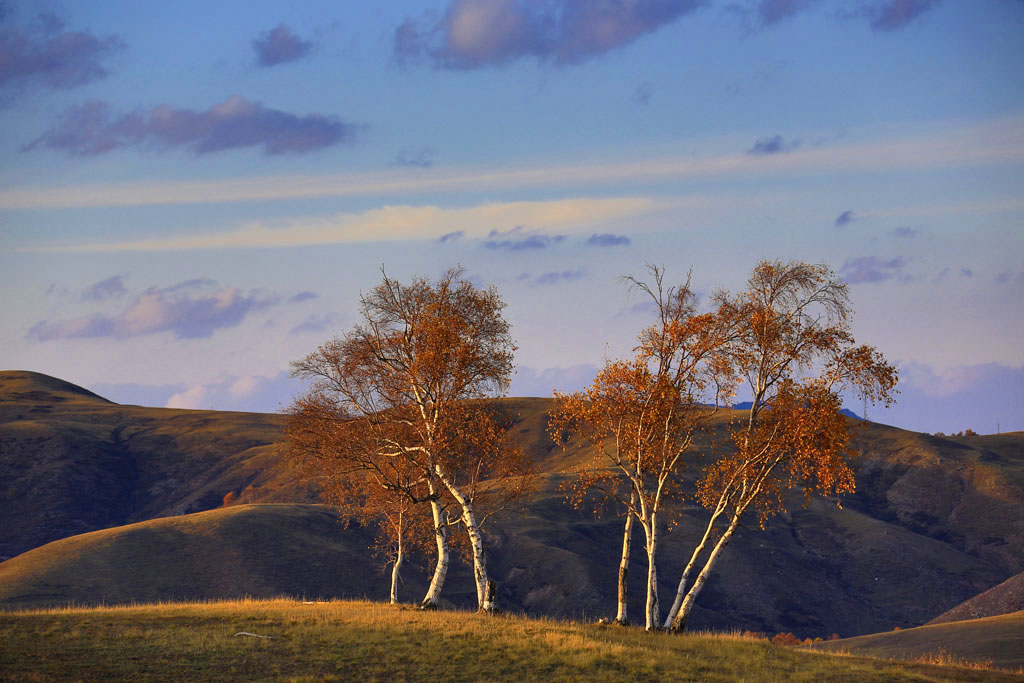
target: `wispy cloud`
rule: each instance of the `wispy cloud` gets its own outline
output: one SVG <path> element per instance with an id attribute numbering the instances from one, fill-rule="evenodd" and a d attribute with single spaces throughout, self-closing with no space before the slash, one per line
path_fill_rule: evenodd
<path id="1" fill-rule="evenodd" d="M 81 297 L 83 301 L 101 301 L 122 296 L 127 292 L 120 275 L 115 275 L 111 277 L 88 286 L 82 293 Z"/>
<path id="2" fill-rule="evenodd" d="M 252 44 L 258 62 L 261 66 L 268 67 L 300 59 L 308 54 L 313 47 L 312 43 L 299 38 L 283 23 L 253 40 Z"/>
<path id="3" fill-rule="evenodd" d="M 751 148 L 745 152 L 749 155 L 760 156 L 784 153 L 793 151 L 799 147 L 799 140 L 795 140 L 787 142 L 780 133 L 771 137 L 759 138 Z"/>
<path id="4" fill-rule="evenodd" d="M 319 295 L 316 293 L 308 290 L 299 293 L 293 296 L 288 301 L 292 303 L 297 303 L 315 299 L 319 298 Z"/>
<path id="5" fill-rule="evenodd" d="M 752 9 L 758 23 L 765 26 L 769 26 L 790 18 L 814 4 L 817 0 L 760 0 Z"/>
<path id="6" fill-rule="evenodd" d="M 562 235 L 550 235 L 534 232 L 526 232 L 521 224 L 508 230 L 491 230 L 484 242 L 484 247 L 490 249 L 513 251 L 543 249 L 563 241 L 566 237 Z"/>
<path id="7" fill-rule="evenodd" d="M 845 210 L 834 220 L 834 225 L 839 228 L 843 228 L 858 218 L 853 210 Z"/>
<path id="8" fill-rule="evenodd" d="M 918 137 L 881 139 L 858 143 L 802 148 L 791 153 L 755 157 L 745 154 L 692 157 L 672 157 L 632 161 L 617 159 L 606 163 L 510 168 L 467 168 L 427 174 L 399 169 L 377 173 L 283 176 L 162 183 L 129 183 L 56 187 L 10 187 L 0 190 L 0 209 L 33 209 L 309 199 L 321 197 L 355 197 L 389 194 L 431 193 L 495 189 L 613 187 L 666 179 L 778 177 L 782 174 L 814 176 L 823 173 L 849 174 L 994 166 L 1024 163 L 1024 118 L 1014 117 L 950 130 L 946 127 L 926 135 L 915 133 Z"/>
<path id="9" fill-rule="evenodd" d="M 333 312 L 322 315 L 311 314 L 301 323 L 289 330 L 291 334 L 315 333 L 321 333 L 332 329 L 336 329 L 343 319 L 342 315 Z"/>
<path id="10" fill-rule="evenodd" d="M 632 0 L 628 3 L 588 0 L 556 0 L 544 3 L 526 2 L 522 0 L 453 0 L 439 20 L 406 20 L 396 30 L 394 36 L 395 55 L 402 61 L 425 54 L 437 68 L 471 69 L 498 65 L 529 57 L 560 65 L 579 63 L 632 42 L 707 4 L 707 0 Z"/>
<path id="11" fill-rule="evenodd" d="M 637 86 L 632 95 L 633 102 L 639 105 L 646 106 L 650 104 L 654 94 L 654 86 L 649 82 L 644 82 Z"/>
<path id="12" fill-rule="evenodd" d="M 273 225 L 253 223 L 234 231 L 185 237 L 100 244 L 79 244 L 47 247 L 28 251 L 57 252 L 106 252 L 289 247 L 327 244 L 455 238 L 455 234 L 485 240 L 485 244 L 496 249 L 522 249 L 546 246 L 561 240 L 561 235 L 551 236 L 546 234 L 555 230 L 576 234 L 627 217 L 635 217 L 662 209 L 665 205 L 652 199 L 623 197 L 598 199 L 583 198 L 547 201 L 494 203 L 465 208 L 446 208 L 435 206 L 388 206 L 356 214 L 337 214 L 312 218 L 300 218 Z M 489 227 L 495 225 L 519 226 L 504 231 Z"/>
<path id="13" fill-rule="evenodd" d="M 450 232 L 441 235 L 438 239 L 438 243 L 445 243 L 458 241 L 462 239 L 465 235 L 465 231 L 461 230 Z"/>
<path id="14" fill-rule="evenodd" d="M 586 241 L 586 245 L 590 246 L 605 247 L 627 246 L 631 244 L 630 238 L 624 235 L 616 235 L 609 233 L 603 233 L 599 234 L 592 234 Z"/>
<path id="15" fill-rule="evenodd" d="M 412 148 L 405 148 L 399 151 L 392 163 L 394 166 L 418 168 L 431 168 L 434 164 L 435 151 L 428 147 L 416 147 Z"/>
<path id="16" fill-rule="evenodd" d="M 542 273 L 533 280 L 533 283 L 538 286 L 548 286 L 557 284 L 561 282 L 572 281 L 582 279 L 586 273 L 584 268 L 580 267 L 572 271 L 555 271 Z"/>
<path id="17" fill-rule="evenodd" d="M 64 31 L 64 22 L 52 14 L 43 14 L 34 28 L 21 28 L 12 25 L 0 26 L 0 90 L 12 90 L 17 88 L 39 86 L 54 89 L 69 89 L 105 78 L 109 74 L 103 63 L 124 45 L 122 40 L 113 36 L 101 38 L 85 31 Z"/>
<path id="18" fill-rule="evenodd" d="M 920 229 L 907 226 L 899 226 L 891 231 L 891 234 L 897 237 L 909 239 L 915 237 L 920 233 Z"/>
<path id="19" fill-rule="evenodd" d="M 839 276 L 849 284 L 874 283 L 887 281 L 901 276 L 906 261 L 901 257 L 897 257 L 887 260 L 872 256 L 848 259 L 839 270 Z"/>
<path id="20" fill-rule="evenodd" d="M 871 27 L 877 31 L 892 31 L 904 28 L 927 12 L 941 5 L 941 0 L 885 0 L 881 2 L 869 3 L 861 11 L 869 17 Z"/>
<path id="21" fill-rule="evenodd" d="M 93 100 L 66 110 L 55 126 L 23 147 L 22 151 L 44 148 L 60 151 L 72 156 L 98 156 L 121 148 L 134 147 L 146 150 L 160 150 L 185 147 L 200 155 L 239 148 L 262 147 L 264 153 L 270 155 L 307 152 L 327 147 L 352 138 L 359 126 L 317 114 L 301 116 L 266 107 L 260 102 L 251 102 L 236 94 L 204 112 L 161 105 L 147 112 L 137 111 L 115 118 L 108 103 Z"/>
<path id="22" fill-rule="evenodd" d="M 93 337 L 125 338 L 170 331 L 178 338 L 199 338 L 211 336 L 216 329 L 237 326 L 250 313 L 267 308 L 277 303 L 277 297 L 253 292 L 246 294 L 235 288 L 230 287 L 212 290 L 205 284 L 180 283 L 166 288 L 152 287 L 141 294 L 128 306 L 117 315 L 95 314 L 59 321 L 40 321 L 29 330 L 27 337 L 41 342 L 57 339 Z"/>

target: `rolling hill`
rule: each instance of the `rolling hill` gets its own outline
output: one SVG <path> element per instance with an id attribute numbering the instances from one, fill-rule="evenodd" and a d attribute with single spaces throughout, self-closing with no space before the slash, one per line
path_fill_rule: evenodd
<path id="1" fill-rule="evenodd" d="M 1016 669 L 1024 666 L 1024 610 L 998 616 L 938 624 L 931 624 L 915 628 L 873 634 L 814 644 L 812 649 L 876 657 L 886 659 L 917 659 L 931 655 L 969 662 L 985 662 L 1001 668 Z"/>
<path id="2" fill-rule="evenodd" d="M 994 587 L 972 598 L 931 620 L 927 624 L 938 624 L 973 619 L 996 616 L 1024 610 L 1024 572 L 1014 576 Z"/>
<path id="3" fill-rule="evenodd" d="M 35 549 L 0 564 L 0 605 L 30 605 L 244 595 L 281 595 L 386 597 L 387 582 L 367 548 L 367 531 L 338 524 L 279 463 L 280 416 L 119 406 L 54 378 L 22 372 L 0 373 L 0 472 L 7 487 L 7 503 L 0 511 L 0 539 L 9 553 Z M 1024 436 L 939 438 L 859 421 L 858 493 L 843 498 L 843 508 L 817 498 L 770 523 L 765 533 L 749 528 L 738 533 L 705 590 L 691 622 L 694 628 L 734 628 L 812 636 L 862 634 L 919 625 L 1020 572 L 1024 549 Z M 571 467 L 589 456 L 586 448 L 558 449 L 544 433 L 550 399 L 504 399 L 502 405 L 518 417 L 513 436 L 540 464 L 539 488 L 522 513 L 501 519 L 489 531 L 491 573 L 499 583 L 499 603 L 507 610 L 559 617 L 594 618 L 612 611 L 622 520 L 577 513 L 565 504 L 557 487 Z M 679 526 L 665 537 L 659 564 L 661 599 L 667 602 L 703 517 L 701 510 L 687 509 Z M 444 593 L 452 605 L 473 605 L 473 588 L 463 564 L 456 562 Z M 630 574 L 633 615 L 639 615 L 646 566 L 638 541 Z M 427 581 L 424 562 L 405 570 L 404 598 L 418 600 Z M 246 505 L 216 510 L 228 491 L 245 492 L 244 502 L 307 505 Z M 708 440 L 720 440 L 728 420 L 743 413 L 723 413 Z M 162 583 L 153 573 L 154 556 L 165 569 Z"/>

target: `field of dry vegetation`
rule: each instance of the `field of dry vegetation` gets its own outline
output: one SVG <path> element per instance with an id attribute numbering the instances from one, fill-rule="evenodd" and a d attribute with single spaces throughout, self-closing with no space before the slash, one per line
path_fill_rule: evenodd
<path id="1" fill-rule="evenodd" d="M 748 680 L 965 681 L 1020 680 L 1020 674 L 960 666 L 946 660 L 943 665 L 817 653 L 776 645 L 758 635 L 644 633 L 641 629 L 463 612 L 427 611 L 362 601 L 304 602 L 283 599 L 0 612 L 0 680 L 406 680 L 410 679 L 459 680 Z"/>

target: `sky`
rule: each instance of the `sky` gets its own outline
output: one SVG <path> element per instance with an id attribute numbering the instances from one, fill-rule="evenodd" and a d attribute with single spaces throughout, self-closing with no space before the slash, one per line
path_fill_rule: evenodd
<path id="1" fill-rule="evenodd" d="M 705 296 L 719 287 L 738 292 L 760 259 L 825 263 L 849 286 L 855 338 L 878 348 L 902 371 L 898 403 L 891 409 L 866 406 L 871 420 L 925 432 L 1024 430 L 1024 40 L 1024 0 L 451 0 L 374 3 L 175 2 L 6 0 L 0 9 L 0 368 L 38 371 L 74 382 L 117 402 L 183 408 L 272 411 L 284 409 L 303 386 L 288 376 L 289 364 L 357 324 L 359 296 L 387 275 L 405 281 L 461 265 L 474 283 L 499 288 L 518 348 L 511 394 L 542 396 L 583 387 L 606 360 L 628 355 L 652 311 L 620 281 L 656 265 Z"/>

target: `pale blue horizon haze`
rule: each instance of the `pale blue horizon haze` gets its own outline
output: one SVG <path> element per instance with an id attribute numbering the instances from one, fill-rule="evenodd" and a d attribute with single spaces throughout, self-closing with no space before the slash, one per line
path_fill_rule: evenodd
<path id="1" fill-rule="evenodd" d="M 627 354 L 652 313 L 619 279 L 661 264 L 673 283 L 692 275 L 696 291 L 740 290 L 759 259 L 827 263 L 849 286 L 856 338 L 881 350 L 902 371 L 898 404 L 889 410 L 868 406 L 869 419 L 916 431 L 1024 431 L 1024 2 L 1018 0 L 481 0 L 369 3 L 178 2 L 7 0 L 0 10 L 0 368 L 39 371 L 79 384 L 117 402 L 169 407 L 272 411 L 284 409 L 302 386 L 288 377 L 288 365 L 357 322 L 358 296 L 380 282 L 380 269 L 403 281 L 462 265 L 474 283 L 499 287 L 518 348 L 511 395 L 545 396 L 585 386 L 605 360 Z"/>

